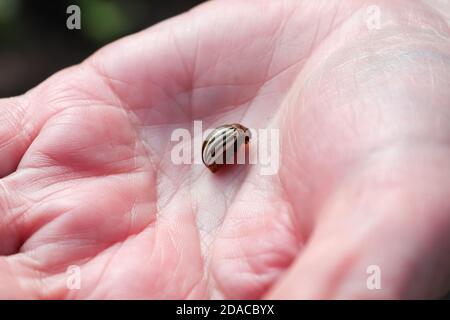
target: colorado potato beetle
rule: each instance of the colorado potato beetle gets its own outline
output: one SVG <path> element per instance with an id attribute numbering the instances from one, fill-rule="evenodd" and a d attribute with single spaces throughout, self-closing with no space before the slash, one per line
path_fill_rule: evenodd
<path id="1" fill-rule="evenodd" d="M 211 132 L 204 141 L 202 147 L 202 160 L 206 167 L 214 173 L 220 169 L 223 166 L 230 163 L 230 158 L 236 159 L 237 151 L 243 144 L 247 144 L 251 138 L 251 133 L 249 129 L 240 124 L 230 124 L 218 127 Z"/>

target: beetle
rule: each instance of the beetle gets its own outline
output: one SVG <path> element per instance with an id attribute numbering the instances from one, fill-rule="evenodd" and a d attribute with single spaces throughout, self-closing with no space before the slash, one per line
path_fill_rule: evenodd
<path id="1" fill-rule="evenodd" d="M 240 124 L 235 123 L 233 124 L 223 125 L 214 129 L 205 139 L 202 146 L 202 159 L 204 164 L 210 171 L 214 173 L 231 161 L 229 161 L 233 156 L 236 160 L 237 150 L 244 144 L 248 144 L 251 138 L 251 133 L 249 129 Z"/>

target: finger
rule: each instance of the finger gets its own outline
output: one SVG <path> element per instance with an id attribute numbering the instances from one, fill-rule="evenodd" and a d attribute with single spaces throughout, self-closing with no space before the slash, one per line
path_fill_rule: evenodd
<path id="1" fill-rule="evenodd" d="M 78 67 L 73 67 L 57 73 L 22 96 L 4 99 L 0 99 L 0 178 L 4 177 L 15 171 L 20 165 L 20 161 L 38 134 L 43 125 L 50 117 L 66 107 L 70 106 L 71 101 L 76 95 L 77 88 L 73 88 L 73 82 L 78 78 L 89 78 L 89 71 Z"/>
<path id="2" fill-rule="evenodd" d="M 442 150 L 429 156 L 422 154 L 416 157 L 415 163 L 407 162 L 402 159 L 392 166 L 392 159 L 383 156 L 383 164 L 371 165 L 343 183 L 340 189 L 334 193 L 321 211 L 318 226 L 304 250 L 281 281 L 274 287 L 268 298 L 280 299 L 381 298 L 441 298 L 450 290 L 450 257 L 446 254 L 450 249 L 450 206 L 448 202 L 448 193 L 450 189 L 450 169 L 446 163 L 448 152 Z"/>
<path id="3" fill-rule="evenodd" d="M 88 108 L 73 108 L 52 117 L 41 129 L 22 161 L 20 170 L 0 181 L 0 254 L 10 254 L 19 251 L 32 251 L 47 244 L 46 249 L 60 242 L 74 244 L 69 238 L 95 239 L 92 243 L 93 250 L 126 237 L 149 224 L 153 218 L 155 177 L 147 155 L 125 113 L 117 108 L 101 106 L 92 106 Z M 46 259 L 46 262 L 57 259 L 66 259 L 73 251 L 66 249 L 62 254 Z"/>
<path id="4" fill-rule="evenodd" d="M 25 97 L 15 97 L 17 98 L 0 99 L 0 178 L 13 172 L 17 167 L 22 156 L 30 143 L 31 137 L 30 126 L 28 125 L 26 101 Z"/>
<path id="5" fill-rule="evenodd" d="M 30 176 L 20 171 L 27 168 L 26 155 L 47 120 L 65 108 L 69 106 L 76 94 L 76 89 L 72 89 L 71 85 L 74 80 L 80 77 L 88 78 L 84 69 L 76 67 L 58 73 L 31 90 L 23 96 L 5 99 L 0 99 L 0 227 L 0 255 L 12 254 L 17 251 L 28 232 L 23 226 L 28 208 L 33 202 L 31 198 L 33 193 L 22 192 L 26 186 L 32 185 Z"/>

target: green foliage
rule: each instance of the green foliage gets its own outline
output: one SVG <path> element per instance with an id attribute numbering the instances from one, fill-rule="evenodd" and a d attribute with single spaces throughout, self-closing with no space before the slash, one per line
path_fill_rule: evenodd
<path id="1" fill-rule="evenodd" d="M 82 0 L 80 3 L 81 12 L 82 30 L 87 37 L 100 44 L 108 42 L 129 32 L 131 27 L 130 22 L 128 18 L 121 9 L 118 3 L 105 0 Z"/>
<path id="2" fill-rule="evenodd" d="M 14 19 L 18 12 L 19 8 L 19 1 L 17 0 L 0 0 L 0 24 L 5 24 L 10 22 Z"/>
<path id="3" fill-rule="evenodd" d="M 19 41 L 19 37 L 21 36 L 22 26 L 20 22 L 20 18 L 21 0 L 0 0 L 0 46 L 8 46 Z"/>

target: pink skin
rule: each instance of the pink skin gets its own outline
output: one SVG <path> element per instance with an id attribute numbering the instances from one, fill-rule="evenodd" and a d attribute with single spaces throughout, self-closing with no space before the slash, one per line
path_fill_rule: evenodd
<path id="1" fill-rule="evenodd" d="M 435 298 L 444 295 L 450 287 L 450 32 L 450 8 L 441 1 L 378 0 L 318 1 L 255 1 L 229 0 L 209 2 L 191 11 L 107 46 L 79 65 L 61 71 L 21 97 L 0 100 L 0 234 L 0 298 Z M 193 120 L 203 120 L 204 128 L 237 122 L 253 128 L 275 127 L 281 130 L 281 168 L 276 176 L 261 176 L 259 165 L 235 167 L 213 175 L 202 164 L 175 166 L 170 160 L 172 129 L 191 128 Z M 366 24 L 366 7 L 375 4 L 381 9 L 381 30 L 370 30 Z M 371 264 L 381 267 L 381 290 L 366 289 L 367 269 Z M 67 290 L 67 269 L 71 265 L 81 266 L 81 290 Z"/>

